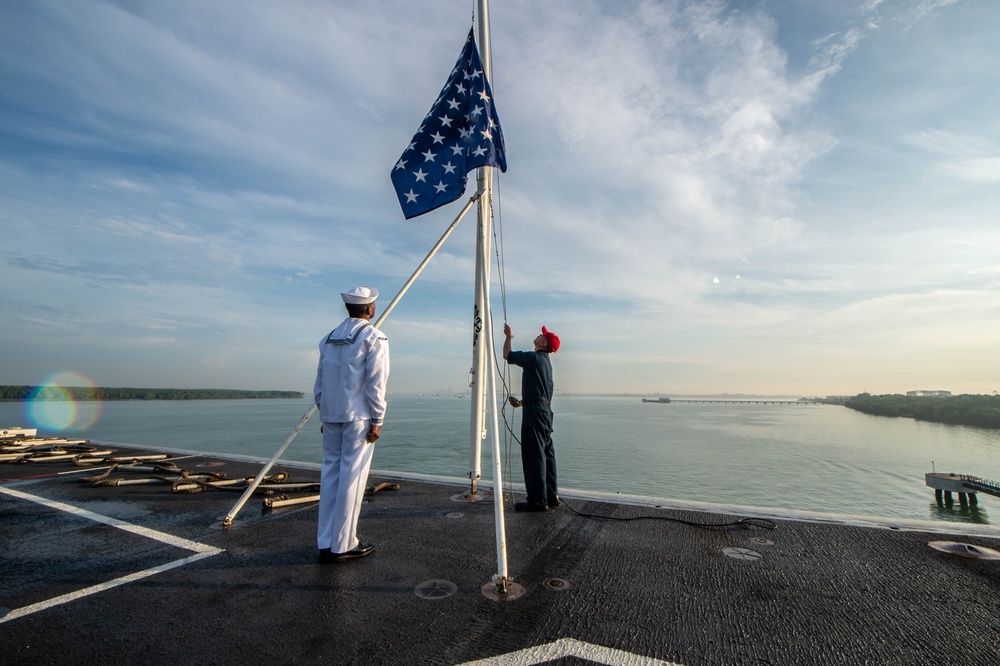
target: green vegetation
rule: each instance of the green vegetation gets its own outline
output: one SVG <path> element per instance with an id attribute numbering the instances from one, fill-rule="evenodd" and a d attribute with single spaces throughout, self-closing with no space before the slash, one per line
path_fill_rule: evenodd
<path id="1" fill-rule="evenodd" d="M 178 389 L 144 388 L 72 387 L 49 386 L 0 386 L 0 401 L 51 400 L 95 401 L 141 400 L 197 400 L 220 399 L 263 399 L 286 398 L 296 399 L 304 397 L 302 392 L 269 390 L 261 391 L 251 391 L 220 389 Z"/>
<path id="2" fill-rule="evenodd" d="M 989 428 L 1000 428 L 1000 396 L 966 394 L 946 397 L 918 397 L 895 394 L 875 396 L 868 394 L 861 394 L 850 399 L 844 404 L 848 407 L 871 415 L 911 417 L 919 420 L 956 425 L 965 425 Z"/>

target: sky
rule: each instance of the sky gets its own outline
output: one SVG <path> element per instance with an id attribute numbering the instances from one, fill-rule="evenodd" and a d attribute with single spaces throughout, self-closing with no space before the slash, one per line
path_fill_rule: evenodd
<path id="1" fill-rule="evenodd" d="M 553 358 L 557 390 L 568 393 L 838 395 L 932 389 L 985 394 L 1000 389 L 1000 47 L 1000 3 L 965 0 L 714 0 L 682 1 L 494 0 L 490 7 L 492 83 L 509 169 L 496 177 L 491 301 L 498 352 L 504 320 L 514 329 L 514 349 L 530 347 L 542 324 L 560 335 L 562 347 Z M 388 304 L 461 210 L 461 201 L 405 221 L 388 176 L 445 82 L 464 44 L 475 8 L 470 0 L 324 0 L 6 0 L 0 14 L 0 384 L 88 383 L 98 386 L 312 390 L 319 341 L 346 316 L 339 293 L 358 285 L 374 285 Z M 467 215 L 382 325 L 391 346 L 390 393 L 467 391 L 471 356 L 476 217 Z"/>

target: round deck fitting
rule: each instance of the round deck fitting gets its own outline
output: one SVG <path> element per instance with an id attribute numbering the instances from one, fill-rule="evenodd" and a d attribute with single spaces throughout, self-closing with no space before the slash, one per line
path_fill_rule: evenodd
<path id="1" fill-rule="evenodd" d="M 543 586 L 547 589 L 557 591 L 563 591 L 569 589 L 571 585 L 568 580 L 554 577 L 543 580 Z"/>
<path id="2" fill-rule="evenodd" d="M 433 600 L 442 599 L 453 595 L 457 592 L 458 588 L 456 584 L 450 581 L 438 579 L 434 579 L 425 581 L 416 586 L 415 591 L 416 595 L 423 599 Z"/>
<path id="3" fill-rule="evenodd" d="M 482 594 L 489 599 L 502 602 L 515 600 L 524 595 L 524 587 L 516 583 L 508 581 L 506 593 L 502 594 L 498 593 L 494 582 L 490 581 L 485 584 L 481 587 Z"/>
<path id="4" fill-rule="evenodd" d="M 735 547 L 727 547 L 723 549 L 723 553 L 731 558 L 752 561 L 756 561 L 762 559 L 762 554 L 756 551 L 750 549 Z"/>
<path id="5" fill-rule="evenodd" d="M 769 546 L 774 545 L 774 541 L 761 537 L 755 537 L 750 539 L 751 542 L 758 545 L 764 545 Z"/>
<path id="6" fill-rule="evenodd" d="M 445 518 L 454 519 L 460 519 L 464 517 L 464 513 L 458 512 L 453 512 L 446 514 Z"/>
<path id="7" fill-rule="evenodd" d="M 928 545 L 933 548 L 942 552 L 972 559 L 995 560 L 1000 560 L 1000 552 L 993 549 L 963 543 L 944 541 L 931 541 Z"/>
<path id="8" fill-rule="evenodd" d="M 452 496 L 451 500 L 455 502 L 478 503 L 492 501 L 492 494 L 490 493 L 479 492 L 473 493 L 466 492 L 462 494 Z"/>

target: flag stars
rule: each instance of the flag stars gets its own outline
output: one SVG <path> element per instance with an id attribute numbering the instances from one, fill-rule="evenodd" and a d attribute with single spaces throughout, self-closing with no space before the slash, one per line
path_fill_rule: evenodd
<path id="1" fill-rule="evenodd" d="M 474 169 L 484 166 L 506 167 L 502 133 L 493 104 L 492 95 L 471 31 L 462 53 L 448 80 L 408 146 L 392 168 L 391 179 L 406 218 L 410 219 L 456 200 L 466 190 L 468 174 Z"/>

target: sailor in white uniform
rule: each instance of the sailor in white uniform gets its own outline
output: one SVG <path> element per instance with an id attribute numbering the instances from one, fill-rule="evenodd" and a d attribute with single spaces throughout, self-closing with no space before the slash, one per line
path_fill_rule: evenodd
<path id="1" fill-rule="evenodd" d="M 322 421 L 324 458 L 322 467 L 317 540 L 320 562 L 333 562 L 367 556 L 375 546 L 370 543 L 360 543 L 357 537 L 357 525 L 372 458 L 374 442 L 380 437 L 386 406 L 386 385 L 389 372 L 389 352 L 387 337 L 370 323 L 375 312 L 376 288 L 362 286 L 340 294 L 350 316 L 320 342 L 320 357 L 313 395 Z"/>

